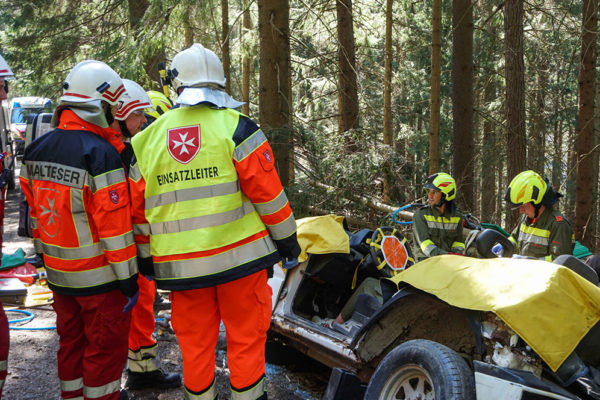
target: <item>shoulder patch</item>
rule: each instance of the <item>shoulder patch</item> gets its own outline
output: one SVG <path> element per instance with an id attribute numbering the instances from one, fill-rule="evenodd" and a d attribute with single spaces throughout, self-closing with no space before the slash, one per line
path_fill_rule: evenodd
<path id="1" fill-rule="evenodd" d="M 555 220 L 558 222 L 560 222 L 564 220 L 562 216 L 558 215 L 556 217 L 555 215 Z"/>

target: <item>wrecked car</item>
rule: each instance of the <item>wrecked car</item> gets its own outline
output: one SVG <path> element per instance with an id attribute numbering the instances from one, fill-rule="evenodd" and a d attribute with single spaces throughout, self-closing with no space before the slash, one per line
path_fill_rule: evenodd
<path id="1" fill-rule="evenodd" d="M 276 267 L 270 282 L 273 289 L 273 308 L 270 337 L 292 347 L 333 369 L 324 399 L 574 399 L 599 399 L 600 376 L 596 368 L 600 366 L 600 291 L 596 273 L 574 257 L 562 256 L 555 260 L 568 266 L 536 260 L 499 258 L 490 251 L 497 242 L 506 247 L 503 255 L 510 257 L 512 250 L 502 236 L 486 231 L 473 241 L 471 253 L 476 252 L 480 258 L 451 255 L 438 256 L 415 263 L 407 241 L 396 228 L 385 228 L 353 234 L 344 229 L 342 217 L 328 216 L 298 220 L 298 237 L 303 251 L 297 268 L 286 271 Z M 358 296 L 351 319 L 343 323 L 322 324 L 324 320 L 335 319 L 358 285 L 368 277 L 377 277 L 387 289 L 381 306 L 364 294 Z M 404 254 L 398 255 L 398 244 L 402 245 Z"/>

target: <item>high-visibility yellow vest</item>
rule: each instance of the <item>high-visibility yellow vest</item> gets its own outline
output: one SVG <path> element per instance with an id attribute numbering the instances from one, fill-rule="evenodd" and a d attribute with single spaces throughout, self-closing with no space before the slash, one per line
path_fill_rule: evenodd
<path id="1" fill-rule="evenodd" d="M 240 189 L 237 173 L 233 162 L 234 144 L 232 138 L 238 124 L 240 113 L 230 109 L 215 110 L 208 107 L 183 107 L 171 110 L 133 138 L 132 143 L 137 160 L 137 167 L 146 184 L 145 197 L 145 215 L 149 224 L 150 238 L 150 253 L 154 256 L 175 255 L 217 249 L 240 241 L 266 229 L 253 205 Z M 274 245 L 267 235 L 269 243 L 270 252 L 274 251 Z M 266 254 L 252 254 L 258 257 Z M 132 169 L 132 174 L 139 173 Z"/>

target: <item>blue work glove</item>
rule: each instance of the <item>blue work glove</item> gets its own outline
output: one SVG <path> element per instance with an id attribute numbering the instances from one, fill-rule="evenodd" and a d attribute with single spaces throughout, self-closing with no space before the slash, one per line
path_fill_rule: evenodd
<path id="1" fill-rule="evenodd" d="M 138 291 L 132 296 L 126 298 L 128 299 L 126 304 L 123 309 L 124 314 L 125 313 L 131 311 L 136 304 L 139 296 L 139 291 Z"/>
<path id="2" fill-rule="evenodd" d="M 144 275 L 142 273 L 142 276 L 144 276 L 147 280 L 152 281 L 156 280 L 155 279 L 155 276 L 153 275 Z"/>
<path id="3" fill-rule="evenodd" d="M 286 258 L 282 259 L 282 267 L 287 270 L 292 269 L 298 265 L 299 263 L 297 258 Z"/>
<path id="4" fill-rule="evenodd" d="M 503 255 L 503 246 L 499 243 L 497 243 L 497 244 L 493 246 L 491 250 L 493 254 L 494 254 L 499 257 L 502 257 Z"/>

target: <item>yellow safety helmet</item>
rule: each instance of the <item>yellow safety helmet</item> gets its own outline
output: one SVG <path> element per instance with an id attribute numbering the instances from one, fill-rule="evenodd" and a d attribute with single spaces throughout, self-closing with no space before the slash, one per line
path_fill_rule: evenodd
<path id="1" fill-rule="evenodd" d="M 454 178 L 450 175 L 444 172 L 440 172 L 431 175 L 428 177 L 424 186 L 427 189 L 431 189 L 443 192 L 442 193 L 442 201 L 450 201 L 456 198 L 456 184 Z"/>
<path id="2" fill-rule="evenodd" d="M 153 106 L 153 109 L 146 109 L 145 114 L 149 122 L 153 121 L 166 112 L 172 107 L 172 103 L 163 93 L 156 91 L 148 91 L 147 94 Z"/>
<path id="3" fill-rule="evenodd" d="M 542 201 L 548 189 L 548 185 L 542 177 L 537 173 L 531 170 L 527 170 L 520 173 L 513 178 L 508 187 L 505 196 L 505 201 L 510 202 L 513 207 L 517 207 L 530 202 L 538 206 Z"/>

